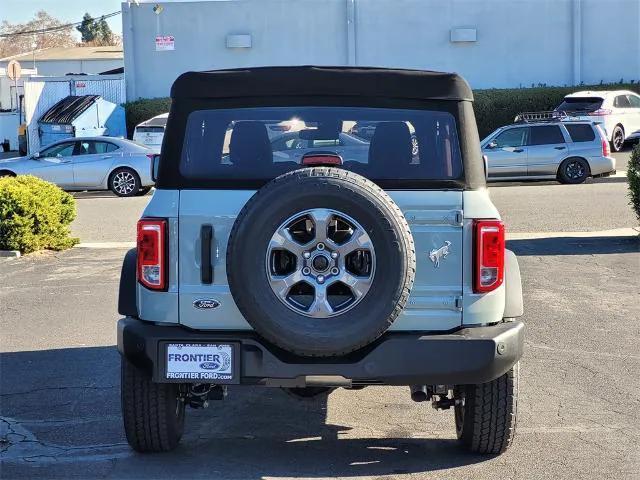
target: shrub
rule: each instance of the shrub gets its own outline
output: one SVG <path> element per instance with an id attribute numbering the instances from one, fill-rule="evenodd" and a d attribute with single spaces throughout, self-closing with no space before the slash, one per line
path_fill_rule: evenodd
<path id="1" fill-rule="evenodd" d="M 155 98 L 151 99 L 144 99 L 128 102 L 124 104 L 127 126 L 127 132 L 128 138 L 132 138 L 135 126 L 142 122 L 160 114 L 169 112 L 171 102 L 171 98 Z"/>
<path id="2" fill-rule="evenodd" d="M 76 216 L 75 199 L 55 185 L 33 176 L 0 177 L 0 250 L 17 250 L 27 253 L 43 249 L 61 250 L 69 248 L 78 243 L 78 239 L 69 237 L 70 231 L 69 226 Z"/>
<path id="3" fill-rule="evenodd" d="M 630 205 L 631 205 L 635 212 L 639 222 L 640 222 L 640 142 L 634 146 L 628 166 L 627 173 L 629 188 Z"/>
<path id="4" fill-rule="evenodd" d="M 543 87 L 508 89 L 500 89 L 478 90 L 474 91 L 475 102 L 474 107 L 480 138 L 483 138 L 499 127 L 511 124 L 518 113 L 528 111 L 544 111 L 552 110 L 561 103 L 565 95 L 581 90 L 616 90 L 623 89 L 635 91 L 640 94 L 640 85 L 636 82 L 623 84 L 560 87 Z"/>

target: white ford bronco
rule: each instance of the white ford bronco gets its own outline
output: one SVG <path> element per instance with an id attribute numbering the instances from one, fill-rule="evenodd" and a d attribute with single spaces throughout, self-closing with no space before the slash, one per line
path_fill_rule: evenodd
<path id="1" fill-rule="evenodd" d="M 523 352 L 522 293 L 517 257 L 505 248 L 504 225 L 486 190 L 486 176 L 468 83 L 455 74 L 393 69 L 330 67 L 277 67 L 186 73 L 176 79 L 161 157 L 153 165 L 157 188 L 137 226 L 137 248 L 127 253 L 122 268 L 119 302 L 118 347 L 122 357 L 122 409 L 127 441 L 141 453 L 175 449 L 183 433 L 185 406 L 200 408 L 225 396 L 228 385 L 278 387 L 300 397 L 324 395 L 339 387 L 355 391 L 368 386 L 408 386 L 413 401 L 430 401 L 436 409 L 454 409 L 456 431 L 461 444 L 473 452 L 499 454 L 511 444 L 515 432 L 519 360 Z M 361 125 L 367 125 L 368 135 L 360 137 Z"/>

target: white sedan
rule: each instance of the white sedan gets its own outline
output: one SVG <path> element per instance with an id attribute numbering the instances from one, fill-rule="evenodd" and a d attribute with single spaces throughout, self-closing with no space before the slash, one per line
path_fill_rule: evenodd
<path id="1" fill-rule="evenodd" d="M 33 175 L 53 183 L 66 190 L 112 190 L 117 196 L 128 197 L 146 194 L 154 184 L 151 177 L 151 170 L 154 154 L 151 149 L 125 139 L 109 137 L 84 137 L 61 140 L 47 146 L 34 155 L 0 160 L 0 176 Z"/>

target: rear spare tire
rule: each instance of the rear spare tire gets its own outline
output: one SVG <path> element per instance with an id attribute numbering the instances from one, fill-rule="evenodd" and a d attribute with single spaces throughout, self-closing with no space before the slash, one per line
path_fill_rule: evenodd
<path id="1" fill-rule="evenodd" d="M 374 341 L 389 327 L 402 310 L 408 298 L 415 276 L 415 248 L 408 225 L 400 209 L 382 189 L 364 177 L 345 170 L 321 167 L 300 169 L 280 176 L 259 190 L 247 203 L 236 219 L 229 238 L 227 253 L 227 274 L 231 292 L 238 307 L 246 319 L 258 333 L 271 343 L 296 354 L 308 356 L 338 356 L 354 351 Z"/>

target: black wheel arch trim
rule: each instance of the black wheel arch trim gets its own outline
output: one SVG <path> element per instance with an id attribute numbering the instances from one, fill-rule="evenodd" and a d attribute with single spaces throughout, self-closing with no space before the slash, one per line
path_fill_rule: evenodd
<path id="1" fill-rule="evenodd" d="M 135 317 L 138 317 L 137 300 L 137 280 L 136 276 L 137 260 L 137 252 L 135 248 L 129 250 L 126 254 L 123 261 L 120 278 L 118 302 L 118 314 Z"/>

